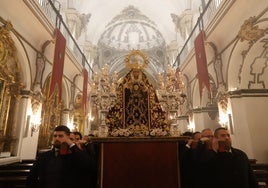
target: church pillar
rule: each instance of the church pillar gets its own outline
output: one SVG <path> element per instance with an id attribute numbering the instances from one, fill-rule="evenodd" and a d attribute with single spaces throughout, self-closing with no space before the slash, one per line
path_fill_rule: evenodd
<path id="1" fill-rule="evenodd" d="M 31 124 L 31 117 L 30 113 L 27 112 L 31 110 L 31 108 L 30 91 L 26 91 L 25 89 L 22 93 L 22 98 L 20 99 L 18 111 L 22 113 L 18 113 L 18 120 L 17 124 L 20 125 L 20 144 L 19 146 L 20 150 L 18 155 L 20 155 L 20 159 L 22 160 L 27 159 L 35 159 L 37 148 L 38 139 L 39 133 L 38 129 L 34 130 L 32 129 Z"/>
<path id="2" fill-rule="evenodd" d="M 267 112 L 268 100 L 268 90 L 238 90 L 236 91 L 230 92 L 230 102 L 232 114 L 232 119 L 230 130 L 232 134 L 232 138 L 234 147 L 240 148 L 247 153 L 249 158 L 254 158 L 258 160 L 258 162 L 268 162 L 267 153 L 268 155 L 268 143 L 264 141 L 267 140 L 267 136 L 268 128 L 267 124 L 268 120 Z"/>
<path id="3" fill-rule="evenodd" d="M 218 108 L 215 106 L 208 106 L 206 107 L 202 107 L 193 109 L 193 117 L 194 131 L 201 131 L 206 128 L 210 128 L 210 129 L 214 130 L 219 127 L 220 127 L 218 116 Z"/>

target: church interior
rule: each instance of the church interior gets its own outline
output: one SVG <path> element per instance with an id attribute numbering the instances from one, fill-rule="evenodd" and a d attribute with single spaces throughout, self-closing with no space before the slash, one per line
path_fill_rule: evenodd
<path id="1" fill-rule="evenodd" d="M 243 150 L 252 161 L 263 164 L 268 164 L 268 142 L 266 142 L 268 129 L 268 69 L 268 0 L 172 0 L 165 1 L 157 0 L 29 0 L 0 0 L 0 171 L 0 183 L 2 179 L 1 166 L 35 159 L 38 152 L 50 148 L 54 128 L 58 125 L 66 125 L 73 131 L 78 131 L 85 135 L 91 136 L 93 141 L 104 144 L 103 150 L 111 151 L 110 142 L 120 142 L 122 149 L 125 143 L 142 152 L 148 152 L 130 144 L 133 142 L 145 145 L 149 142 L 172 154 L 174 147 L 173 142 L 185 139 L 183 133 L 201 131 L 207 128 L 214 130 L 220 126 L 229 129 L 233 147 Z M 266 165 L 265 178 L 268 185 L 268 165 Z M 159 161 L 169 156 L 160 154 Z M 153 151 L 150 155 L 159 155 Z M 162 171 L 163 175 L 170 172 Z M 164 148 L 163 143 L 169 143 Z M 104 184 L 99 187 L 108 187 Z"/>

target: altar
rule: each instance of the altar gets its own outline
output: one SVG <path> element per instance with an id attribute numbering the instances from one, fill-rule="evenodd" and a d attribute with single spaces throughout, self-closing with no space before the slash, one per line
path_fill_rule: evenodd
<path id="1" fill-rule="evenodd" d="M 129 72 L 117 81 L 109 84 L 107 68 L 102 69 L 102 77 L 99 82 L 97 73 L 94 78 L 96 87 L 100 82 L 100 93 L 98 88 L 95 89 L 92 96 L 99 110 L 101 119 L 99 121 L 97 137 L 92 138 L 93 143 L 100 145 L 99 162 L 99 188 L 180 188 L 179 155 L 179 141 L 187 139 L 184 137 L 179 137 L 180 133 L 177 122 L 176 116 L 178 109 L 180 96 L 181 92 L 175 88 L 176 78 L 172 71 L 167 72 L 166 87 L 164 87 L 164 81 L 160 79 L 161 90 L 163 95 L 159 95 L 155 88 L 148 78 L 145 69 L 149 62 L 147 56 L 141 51 L 137 50 L 133 50 L 125 57 L 125 62 Z M 112 86 L 112 95 L 108 95 L 110 86 Z M 167 92 L 171 93 L 168 96 Z"/>
<path id="2" fill-rule="evenodd" d="M 92 142 L 100 144 L 99 177 L 99 188 L 161 188 L 165 187 L 172 188 L 180 188 L 179 155 L 178 149 L 180 140 L 184 140 L 186 137 L 168 137 L 158 138 L 156 137 L 130 138 L 108 137 L 106 138 L 93 138 Z"/>

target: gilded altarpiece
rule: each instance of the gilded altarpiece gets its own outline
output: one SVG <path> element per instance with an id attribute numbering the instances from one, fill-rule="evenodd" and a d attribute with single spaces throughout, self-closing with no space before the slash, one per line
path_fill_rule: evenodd
<path id="1" fill-rule="evenodd" d="M 162 111 L 161 106 L 157 98 L 155 90 L 145 74 L 142 70 L 137 68 L 133 68 L 121 81 L 117 89 L 117 99 L 115 104 L 109 111 L 106 119 L 106 123 L 109 128 L 109 132 L 112 132 L 116 129 L 127 129 L 136 136 L 147 136 L 146 133 L 152 129 L 159 128 L 168 131 L 169 127 L 167 123 L 166 112 Z"/>
<path id="2" fill-rule="evenodd" d="M 4 151 L 11 152 L 11 154 L 14 154 L 14 150 L 18 139 L 15 133 L 15 127 L 16 129 L 15 123 L 16 119 L 15 116 L 17 108 L 18 102 L 21 96 L 20 93 L 24 86 L 21 82 L 20 71 L 18 66 L 17 51 L 13 40 L 11 36 L 11 32 L 13 29 L 12 23 L 1 20 L 4 24 L 0 28 L 0 152 Z"/>
<path id="3" fill-rule="evenodd" d="M 63 103 L 59 99 L 58 89 L 56 89 L 50 97 L 47 97 L 48 95 L 49 82 L 46 82 L 43 93 L 46 93 L 43 105 L 42 112 L 42 122 L 40 128 L 38 143 L 38 149 L 42 149 L 50 147 L 52 143 L 52 136 L 53 131 L 58 124 L 59 126 L 61 119 L 61 114 L 63 107 Z"/>

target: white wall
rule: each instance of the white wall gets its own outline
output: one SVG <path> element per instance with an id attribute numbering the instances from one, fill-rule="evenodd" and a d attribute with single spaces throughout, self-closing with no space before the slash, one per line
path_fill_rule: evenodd
<path id="1" fill-rule="evenodd" d="M 268 144 L 267 140 L 268 126 L 267 124 L 268 120 L 267 108 L 268 104 L 268 97 L 245 97 L 243 98 L 235 98 L 231 99 L 231 103 L 233 115 L 233 125 L 234 129 L 233 142 L 233 146 L 241 149 L 246 152 L 249 158 L 257 159 L 258 162 L 268 162 Z"/>

